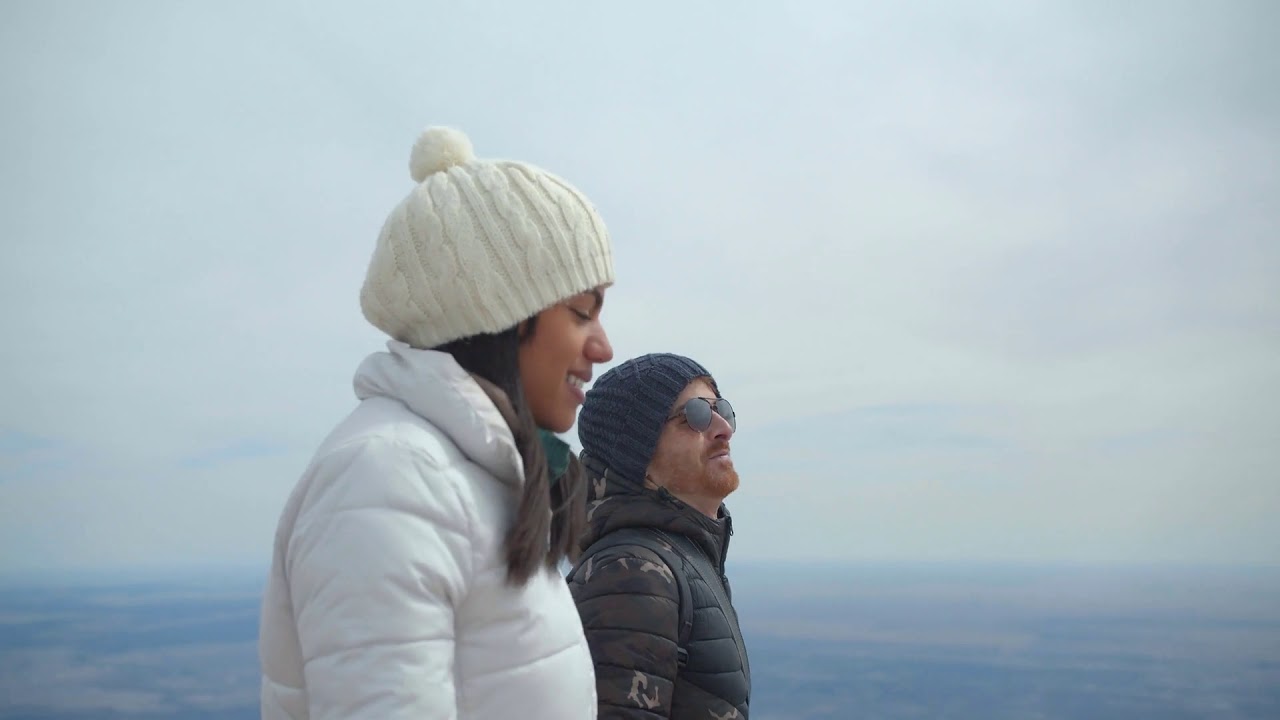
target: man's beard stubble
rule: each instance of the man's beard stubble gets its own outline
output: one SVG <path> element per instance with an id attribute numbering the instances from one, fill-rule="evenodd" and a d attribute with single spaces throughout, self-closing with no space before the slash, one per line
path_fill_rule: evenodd
<path id="1" fill-rule="evenodd" d="M 729 467 L 712 467 L 709 461 L 704 460 L 696 469 L 691 472 L 682 474 L 669 488 L 673 493 L 685 493 L 708 497 L 725 498 L 738 489 L 740 481 L 736 468 L 732 466 L 731 461 Z"/>
<path id="2" fill-rule="evenodd" d="M 708 495 L 726 497 L 734 492 L 738 488 L 740 480 L 735 468 L 731 466 L 726 468 L 722 468 L 717 471 L 707 468 L 704 473 L 703 483 Z"/>

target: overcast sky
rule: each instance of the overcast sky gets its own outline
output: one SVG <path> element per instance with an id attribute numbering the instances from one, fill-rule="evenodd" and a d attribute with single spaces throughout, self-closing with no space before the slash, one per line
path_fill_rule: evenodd
<path id="1" fill-rule="evenodd" d="M 410 188 L 408 152 L 423 126 L 454 125 L 470 135 L 479 156 L 525 159 L 566 177 L 594 199 L 613 235 L 618 277 L 603 315 L 619 359 L 650 351 L 681 351 L 707 364 L 739 411 L 734 560 L 1280 563 L 1280 54 L 1273 41 L 1280 14 L 1274 2 L 1134 2 L 798 3 L 513 3 L 5 2 L 0 17 L 0 570 L 266 565 L 280 506 L 320 440 L 353 406 L 352 372 L 384 340 L 359 314 L 358 290 L 382 220 Z"/>

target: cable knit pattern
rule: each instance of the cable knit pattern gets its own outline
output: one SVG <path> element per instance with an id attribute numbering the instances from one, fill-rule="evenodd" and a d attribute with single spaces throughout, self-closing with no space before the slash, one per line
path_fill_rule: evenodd
<path id="1" fill-rule="evenodd" d="M 398 341 L 417 348 L 432 348 L 462 337 L 502 331 L 573 295 L 615 282 L 609 232 L 590 201 L 572 185 L 540 168 L 511 160 L 476 160 L 465 135 L 448 128 L 429 128 L 415 144 L 410 164 L 418 184 L 390 213 L 381 230 L 360 294 L 362 311 L 369 322 Z"/>

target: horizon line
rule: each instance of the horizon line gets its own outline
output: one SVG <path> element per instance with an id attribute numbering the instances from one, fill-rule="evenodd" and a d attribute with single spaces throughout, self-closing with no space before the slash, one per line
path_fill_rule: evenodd
<path id="1" fill-rule="evenodd" d="M 730 569 L 746 571 L 761 570 L 789 572 L 819 571 L 836 569 L 881 571 L 896 570 L 928 572 L 983 571 L 1119 571 L 1228 572 L 1280 572 L 1280 563 L 1132 560 L 1116 561 L 1052 560 L 948 560 L 800 559 L 764 558 L 728 561 Z M 123 565 L 115 566 L 0 569 L 0 588 L 51 584 L 115 586 L 135 584 L 198 585 L 228 581 L 238 586 L 246 583 L 265 584 L 270 572 L 270 565 L 258 563 L 208 563 L 188 566 L 162 565 Z"/>

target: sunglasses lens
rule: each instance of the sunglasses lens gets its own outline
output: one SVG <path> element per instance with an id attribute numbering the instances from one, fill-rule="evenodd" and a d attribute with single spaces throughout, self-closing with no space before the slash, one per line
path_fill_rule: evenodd
<path id="1" fill-rule="evenodd" d="M 698 432 L 703 432 L 711 425 L 712 409 L 710 405 L 706 400 L 699 398 L 695 398 L 686 403 L 685 410 L 686 420 L 691 428 Z"/>
<path id="2" fill-rule="evenodd" d="M 715 412 L 720 415 L 728 422 L 730 428 L 736 431 L 736 414 L 730 402 L 724 398 L 720 398 L 716 402 Z"/>
<path id="3" fill-rule="evenodd" d="M 713 413 L 718 414 L 726 420 L 732 430 L 736 431 L 736 414 L 731 404 L 725 399 L 708 400 L 703 398 L 693 398 L 685 405 L 684 412 L 686 421 L 691 428 L 698 432 L 706 431 L 711 425 Z"/>

